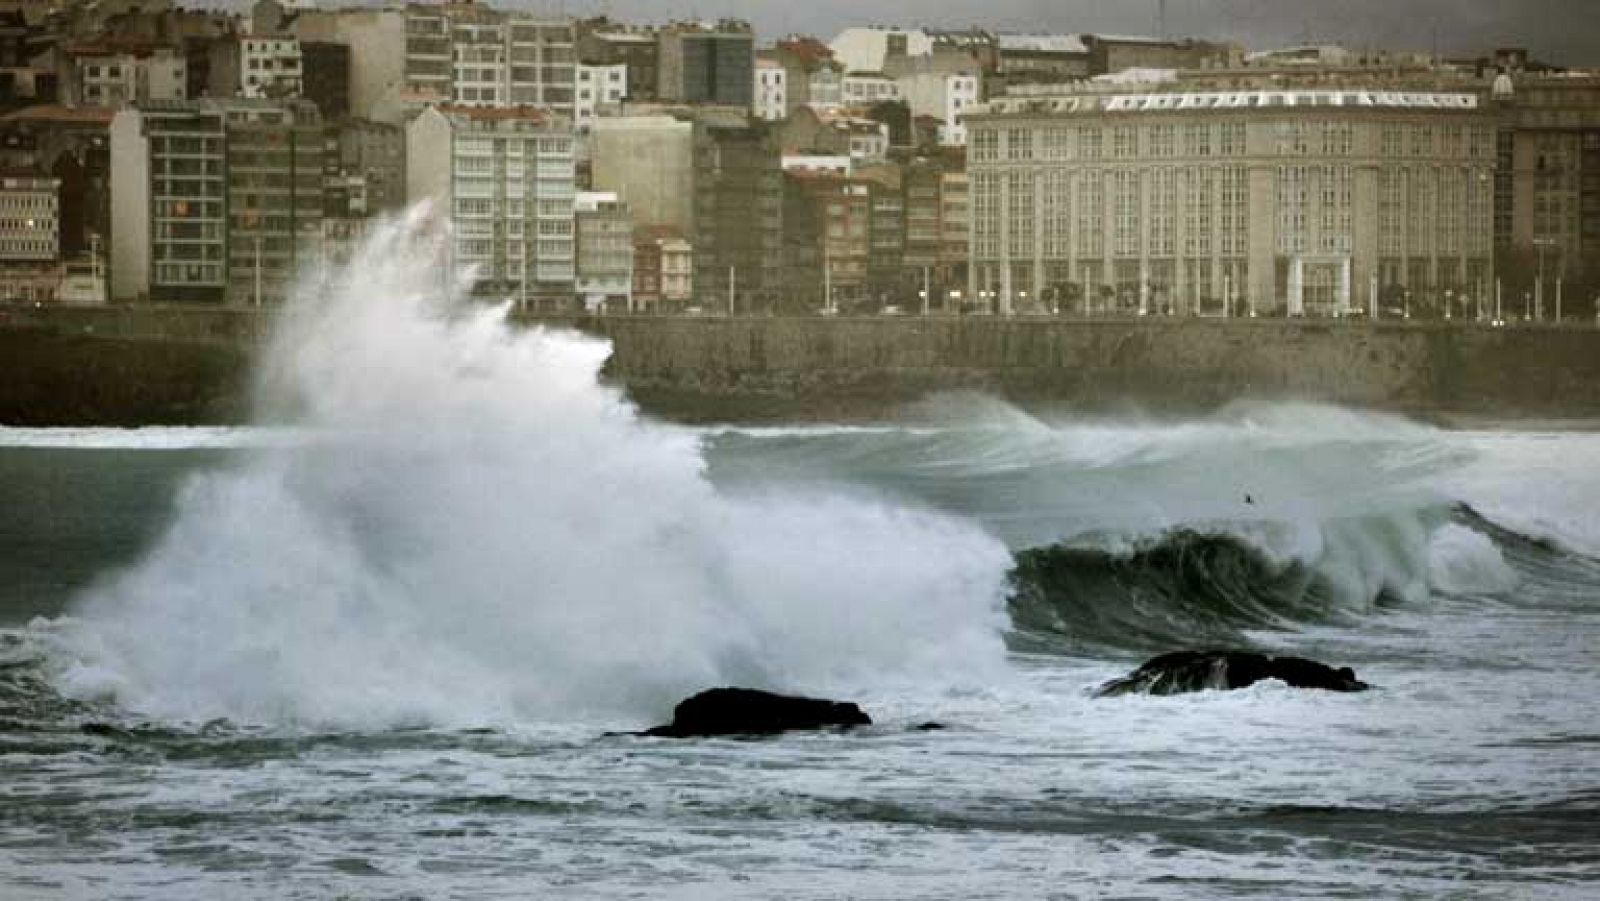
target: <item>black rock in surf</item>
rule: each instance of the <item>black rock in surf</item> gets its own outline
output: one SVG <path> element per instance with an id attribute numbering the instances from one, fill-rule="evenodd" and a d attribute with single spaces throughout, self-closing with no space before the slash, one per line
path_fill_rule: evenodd
<path id="1" fill-rule="evenodd" d="M 1266 679 L 1277 679 L 1292 687 L 1346 692 L 1365 691 L 1369 686 L 1358 679 L 1351 667 L 1334 668 L 1316 661 L 1292 656 L 1274 657 L 1248 651 L 1177 651 L 1153 658 L 1128 675 L 1105 683 L 1095 693 L 1098 698 L 1130 694 L 1170 695 L 1205 690 L 1225 690 L 1243 688 Z"/>
<path id="2" fill-rule="evenodd" d="M 704 691 L 685 700 L 675 707 L 672 722 L 645 731 L 642 735 L 677 738 L 750 735 L 772 735 L 788 731 L 842 728 L 871 724 L 871 718 L 855 703 L 782 695 L 752 689 L 725 687 Z"/>

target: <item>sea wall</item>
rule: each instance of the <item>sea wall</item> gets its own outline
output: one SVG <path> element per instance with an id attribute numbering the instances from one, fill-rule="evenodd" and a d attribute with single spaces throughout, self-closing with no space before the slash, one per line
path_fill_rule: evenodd
<path id="1" fill-rule="evenodd" d="M 1158 319 L 1102 321 L 939 319 L 638 320 L 621 318 L 586 322 L 585 328 L 610 337 L 616 348 L 607 372 L 647 408 L 686 419 L 861 418 L 934 391 L 975 389 L 1029 405 L 1112 412 L 1199 413 L 1239 399 L 1307 400 L 1442 419 L 1573 418 L 1600 416 L 1600 332 L 1592 328 L 1480 328 L 1445 324 L 1304 322 L 1276 320 L 1203 321 Z"/>
<path id="2" fill-rule="evenodd" d="M 1600 418 L 1600 331 L 1590 327 L 1490 328 L 1443 323 L 1135 319 L 1095 320 L 956 318 L 713 318 L 584 317 L 523 321 L 527 327 L 573 328 L 607 338 L 614 346 L 605 374 L 651 413 L 684 421 L 860 420 L 878 417 L 933 392 L 974 390 L 1030 405 L 1095 411 L 1191 415 L 1240 399 L 1316 401 L 1446 420 Z M 241 417 L 250 353 L 266 322 L 251 311 L 84 309 L 31 312 L 0 325 L 0 422 L 11 424 L 119 424 L 227 421 Z"/>
<path id="3" fill-rule="evenodd" d="M 243 421 L 246 411 L 249 355 L 242 345 L 128 338 L 63 333 L 40 329 L 0 327 L 0 426 L 115 426 L 227 424 Z"/>

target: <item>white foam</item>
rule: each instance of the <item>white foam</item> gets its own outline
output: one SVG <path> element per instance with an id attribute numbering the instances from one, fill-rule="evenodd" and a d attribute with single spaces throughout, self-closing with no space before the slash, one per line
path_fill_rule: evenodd
<path id="1" fill-rule="evenodd" d="M 302 436 L 280 429 L 253 427 L 153 427 L 131 428 L 75 427 L 44 428 L 0 427 L 0 447 L 64 450 L 164 450 L 248 448 L 302 440 Z"/>
<path id="2" fill-rule="evenodd" d="M 697 433 L 649 423 L 596 378 L 608 346 L 570 333 L 510 330 L 501 310 L 461 304 L 439 278 L 442 236 L 417 214 L 377 229 L 347 269 L 315 275 L 279 325 L 260 384 L 261 407 L 325 437 L 317 443 L 259 448 L 235 468 L 194 477 L 179 498 L 175 524 L 149 558 L 85 598 L 62 683 L 79 694 L 105 693 L 155 716 L 347 724 L 503 722 L 616 714 L 659 715 L 684 694 L 722 682 L 805 690 L 911 679 L 952 682 L 992 678 L 1003 665 L 1001 592 L 1009 557 L 1000 544 L 968 524 L 871 502 L 824 496 L 726 499 L 704 481 Z"/>
<path id="3" fill-rule="evenodd" d="M 1476 531 L 1454 523 L 1447 523 L 1431 536 L 1429 548 L 1429 583 L 1436 591 L 1455 595 L 1476 594 L 1499 595 L 1508 593 L 1517 586 L 1519 579 L 1490 538 Z"/>

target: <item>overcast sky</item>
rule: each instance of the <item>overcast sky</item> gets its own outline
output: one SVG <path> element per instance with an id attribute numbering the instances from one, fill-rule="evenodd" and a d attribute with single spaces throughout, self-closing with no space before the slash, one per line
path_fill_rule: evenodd
<path id="1" fill-rule="evenodd" d="M 1227 38 L 1257 48 L 1309 41 L 1429 51 L 1436 46 L 1444 53 L 1481 53 L 1497 46 L 1528 46 L 1538 57 L 1570 65 L 1600 65 L 1600 0 L 1167 0 L 1167 30 L 1171 35 Z M 616 17 L 644 21 L 731 15 L 753 20 L 763 41 L 792 30 L 828 38 L 845 26 L 874 24 L 961 27 L 977 24 L 998 30 L 1153 34 L 1158 0 L 489 0 L 497 5 L 582 15 L 605 11 Z"/>

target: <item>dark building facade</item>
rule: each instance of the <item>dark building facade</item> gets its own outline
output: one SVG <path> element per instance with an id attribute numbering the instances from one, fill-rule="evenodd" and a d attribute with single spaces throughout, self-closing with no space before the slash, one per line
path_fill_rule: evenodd
<path id="1" fill-rule="evenodd" d="M 683 25 L 663 31 L 660 36 L 659 94 L 661 99 L 691 103 L 751 107 L 754 89 L 754 36 L 747 25 L 724 21 L 713 31 Z"/>
<path id="2" fill-rule="evenodd" d="M 324 119 L 331 122 L 341 121 L 350 114 L 350 49 L 348 45 L 334 42 L 302 41 L 300 45 L 302 60 L 302 95 L 316 104 Z"/>
<path id="3" fill-rule="evenodd" d="M 771 309 L 781 288 L 783 265 L 783 179 L 780 150 L 767 129 L 743 116 L 715 114 L 698 116 L 694 131 L 694 285 L 701 302 L 725 302 L 731 291 L 740 312 Z"/>
<path id="4" fill-rule="evenodd" d="M 286 296 L 297 269 L 319 247 L 324 213 L 325 138 L 319 118 L 313 106 L 303 101 L 288 107 L 236 105 L 229 109 L 226 133 L 228 248 L 227 301 L 241 305 L 281 302 Z"/>

